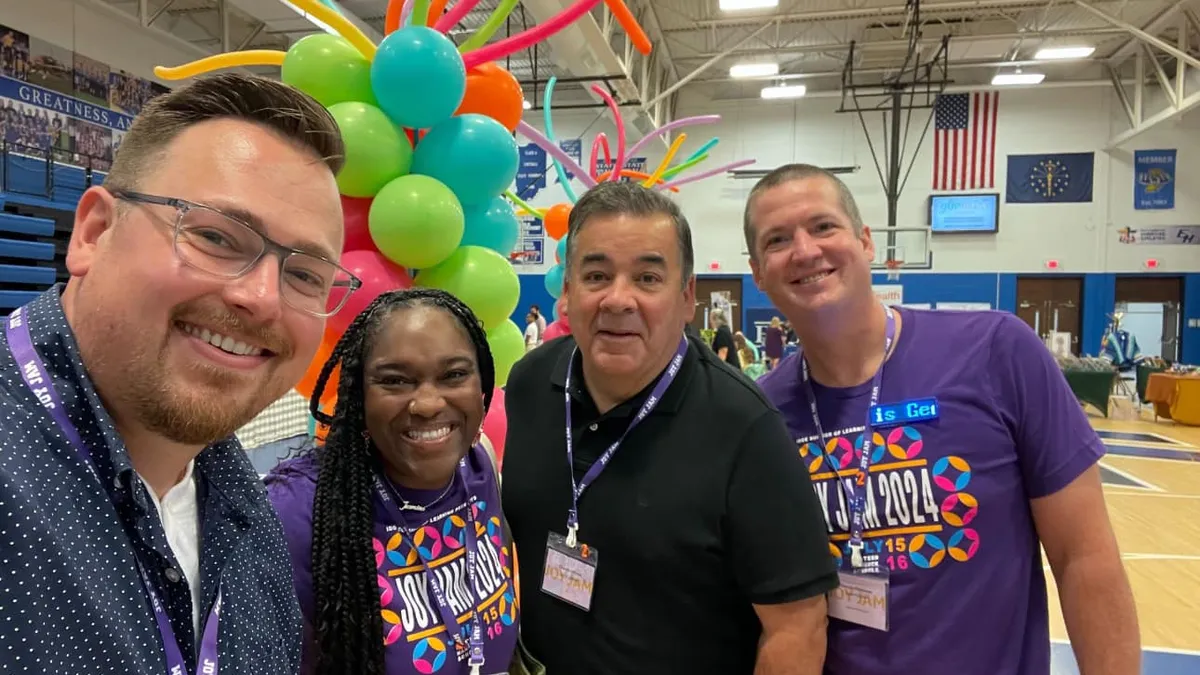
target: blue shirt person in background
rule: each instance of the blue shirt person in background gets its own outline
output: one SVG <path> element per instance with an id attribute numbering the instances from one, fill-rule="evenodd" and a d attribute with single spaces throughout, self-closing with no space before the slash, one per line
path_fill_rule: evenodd
<path id="1" fill-rule="evenodd" d="M 104 186 L 86 190 L 77 207 L 66 263 L 70 278 L 0 322 L 0 403 L 5 420 L 0 429 L 0 672 L 13 673 L 157 674 L 219 670 L 222 675 L 296 673 L 300 664 L 301 625 L 282 528 L 234 432 L 296 384 L 319 345 L 329 308 L 337 309 L 358 283 L 335 263 L 344 244 L 336 176 L 343 150 L 335 122 L 314 99 L 275 81 L 227 73 L 199 80 L 149 103 L 130 128 Z"/>

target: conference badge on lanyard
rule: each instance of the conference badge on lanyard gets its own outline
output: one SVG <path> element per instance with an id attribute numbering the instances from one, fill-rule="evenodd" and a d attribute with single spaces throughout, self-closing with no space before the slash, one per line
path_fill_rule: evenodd
<path id="1" fill-rule="evenodd" d="M 595 548 L 579 542 L 578 537 L 579 524 L 578 509 L 579 500 L 585 491 L 599 476 L 630 432 L 652 412 L 678 374 L 688 350 L 688 339 L 683 335 L 672 359 L 632 421 L 616 442 L 612 443 L 587 471 L 580 482 L 575 480 L 571 404 L 571 373 L 577 349 L 571 354 L 565 380 L 566 451 L 569 473 L 572 483 L 572 505 L 568 515 L 566 536 L 551 532 L 548 539 L 542 584 L 542 591 L 586 611 L 590 610 L 591 601 L 599 555 Z"/>
<path id="2" fill-rule="evenodd" d="M 827 595 L 829 616 L 881 631 L 888 631 L 889 574 L 887 569 L 879 565 L 877 559 L 870 562 L 865 561 L 862 554 L 864 546 L 865 482 L 870 470 L 874 419 L 872 415 L 878 406 L 882 384 L 883 363 L 872 378 L 867 418 L 861 437 L 857 477 L 836 478 L 851 508 L 849 540 L 847 544 L 848 555 L 841 558 L 839 573 L 840 586 Z M 818 444 L 829 466 L 837 468 L 825 450 L 826 438 L 819 416 L 816 397 L 812 387 L 806 360 L 801 353 L 801 378 L 818 436 Z M 893 309 L 883 306 L 886 318 L 885 361 L 895 338 L 896 324 Z"/>

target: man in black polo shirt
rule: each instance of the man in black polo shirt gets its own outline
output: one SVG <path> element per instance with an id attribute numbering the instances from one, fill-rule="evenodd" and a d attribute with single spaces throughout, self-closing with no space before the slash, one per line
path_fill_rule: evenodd
<path id="1" fill-rule="evenodd" d="M 683 333 L 694 311 L 695 286 L 690 228 L 677 206 L 664 196 L 633 183 L 603 183 L 582 197 L 570 214 L 565 286 L 573 335 L 533 351 L 512 370 L 506 390 L 509 418 L 503 486 L 504 507 L 515 537 L 524 585 L 521 631 L 526 645 L 553 675 L 665 675 L 669 673 L 728 675 L 793 675 L 821 673 L 825 650 L 826 606 L 824 593 L 838 585 L 822 512 L 796 448 L 779 415 L 752 384 L 724 366 L 712 351 Z"/>

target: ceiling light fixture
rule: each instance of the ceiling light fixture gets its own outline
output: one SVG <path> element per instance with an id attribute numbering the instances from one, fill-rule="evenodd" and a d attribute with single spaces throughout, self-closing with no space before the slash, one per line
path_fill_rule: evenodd
<path id="1" fill-rule="evenodd" d="M 1095 51 L 1095 47 L 1085 46 L 1075 46 L 1071 47 L 1060 47 L 1044 48 L 1037 51 L 1034 58 L 1037 60 L 1054 60 L 1077 59 L 1087 58 Z"/>
<path id="2" fill-rule="evenodd" d="M 730 77 L 735 78 L 744 78 L 773 76 L 778 74 L 780 66 L 776 63 L 746 63 L 732 66 L 729 71 Z"/>
<path id="3" fill-rule="evenodd" d="M 524 99 L 522 103 L 522 106 L 524 110 L 531 110 L 533 106 L 532 107 L 532 103 L 528 100 Z"/>
<path id="4" fill-rule="evenodd" d="M 796 98 L 804 96 L 806 92 L 806 85 L 780 85 L 778 86 L 772 86 L 763 88 L 760 93 L 763 99 L 775 99 Z"/>
<path id="5" fill-rule="evenodd" d="M 994 86 L 1021 85 L 1033 85 L 1041 83 L 1046 76 L 1042 73 L 1001 73 L 995 75 L 990 83 Z"/>
<path id="6" fill-rule="evenodd" d="M 723 11 L 735 11 L 753 9 L 759 9 L 774 8 L 778 6 L 778 0 L 719 0 L 719 9 Z"/>

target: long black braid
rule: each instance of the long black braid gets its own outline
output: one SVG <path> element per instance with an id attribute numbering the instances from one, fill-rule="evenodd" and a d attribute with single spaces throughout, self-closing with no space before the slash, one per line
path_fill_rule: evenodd
<path id="1" fill-rule="evenodd" d="M 329 426 L 324 447 L 316 452 L 321 464 L 314 502 L 312 551 L 317 639 L 317 675 L 384 675 L 383 633 L 374 549 L 373 476 L 379 461 L 366 438 L 364 406 L 364 360 L 388 315 L 397 309 L 427 306 L 446 310 L 464 327 L 474 345 L 486 413 L 492 398 L 495 382 L 494 363 L 481 322 L 463 302 L 451 294 L 436 289 L 418 288 L 382 293 L 350 323 L 319 375 L 309 406 L 316 421 Z M 320 398 L 333 371 L 340 364 L 336 409 L 331 416 L 320 411 Z"/>

